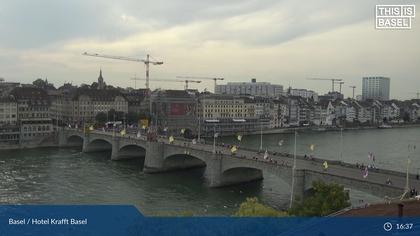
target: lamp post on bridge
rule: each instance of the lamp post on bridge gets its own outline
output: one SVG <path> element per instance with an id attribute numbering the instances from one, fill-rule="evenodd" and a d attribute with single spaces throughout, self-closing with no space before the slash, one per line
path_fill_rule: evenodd
<path id="1" fill-rule="evenodd" d="M 213 135 L 213 154 L 216 154 L 216 140 L 217 136 L 216 129 L 216 124 L 214 124 Z"/>
<path id="2" fill-rule="evenodd" d="M 297 144 L 297 131 L 295 128 L 294 137 L 294 154 L 293 161 L 292 174 L 292 178 L 291 191 L 290 204 L 289 208 L 291 208 L 293 203 L 294 184 L 294 179 L 296 168 L 296 162 Z"/>
<path id="3" fill-rule="evenodd" d="M 406 181 L 405 190 L 402 196 L 401 197 L 401 201 L 405 196 L 410 190 L 409 181 L 409 167 L 411 163 L 410 154 L 410 149 L 414 152 L 416 148 L 416 145 L 410 145 L 409 143 L 408 148 L 407 162 L 406 175 Z"/>
<path id="4" fill-rule="evenodd" d="M 343 156 L 343 129 L 341 126 L 340 133 L 340 154 L 339 159 L 340 157 L 339 161 L 342 161 L 343 159 L 342 160 Z"/>
<path id="5" fill-rule="evenodd" d="M 260 144 L 259 151 L 262 151 L 263 147 L 263 130 L 261 118 L 260 119 Z"/>

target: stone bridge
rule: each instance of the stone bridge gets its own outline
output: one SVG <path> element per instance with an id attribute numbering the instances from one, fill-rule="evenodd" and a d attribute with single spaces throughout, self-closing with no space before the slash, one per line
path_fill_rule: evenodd
<path id="1" fill-rule="evenodd" d="M 224 147 L 217 147 L 217 151 L 213 154 L 213 145 L 199 143 L 194 145 L 190 142 L 177 140 L 170 144 L 167 139 L 161 138 L 156 142 L 150 142 L 141 137 L 140 138 L 130 135 L 121 136 L 106 132 L 93 131 L 87 134 L 77 130 L 62 130 L 59 135 L 59 143 L 61 147 L 83 145 L 82 152 L 93 152 L 111 150 L 111 160 L 117 160 L 139 156 L 145 157 L 143 172 L 148 173 L 156 173 L 198 167 L 205 167 L 205 179 L 210 187 L 219 187 L 247 182 L 262 179 L 264 175 L 269 174 L 276 176 L 281 180 L 289 184 L 294 182 L 293 199 L 302 199 L 311 188 L 313 181 L 321 180 L 327 183 L 336 183 L 350 189 L 354 189 L 380 197 L 400 197 L 404 191 L 406 183 L 406 177 L 405 173 L 388 170 L 371 170 L 367 178 L 363 178 L 362 170 L 351 164 L 335 161 L 328 161 L 328 170 L 323 169 L 323 160 L 309 160 L 298 156 L 296 163 L 296 169 L 293 176 L 292 171 L 293 158 L 289 155 L 270 155 L 270 160 L 264 160 L 263 156 L 254 150 L 238 150 L 236 155 L 232 156 L 229 149 Z M 420 190 L 420 181 L 411 173 L 409 177 L 409 186 Z M 388 178 L 392 180 L 391 185 L 385 183 Z"/>

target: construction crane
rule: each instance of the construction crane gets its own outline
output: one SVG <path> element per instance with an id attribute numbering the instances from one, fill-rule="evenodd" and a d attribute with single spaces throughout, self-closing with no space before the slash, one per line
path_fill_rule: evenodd
<path id="1" fill-rule="evenodd" d="M 336 79 L 320 78 L 310 78 L 307 80 L 328 80 L 332 82 L 332 92 L 334 92 L 334 86 L 337 80 L 338 82 L 341 81 L 343 80 L 341 79 Z"/>
<path id="2" fill-rule="evenodd" d="M 418 100 L 419 98 L 420 100 L 420 92 L 416 92 L 411 94 L 416 94 Z"/>
<path id="3" fill-rule="evenodd" d="M 203 81 L 193 80 L 181 80 L 165 79 L 153 79 L 153 81 L 171 82 L 180 82 L 185 83 L 184 88 L 186 90 L 188 90 L 189 83 L 200 83 Z M 147 80 L 143 78 L 131 78 L 131 80 L 136 80 L 134 81 L 141 80 Z"/>
<path id="4" fill-rule="evenodd" d="M 81 55 L 87 56 L 98 57 L 111 59 L 122 60 L 137 62 L 141 62 L 145 64 L 146 68 L 146 89 L 149 89 L 149 66 L 150 64 L 155 65 L 161 65 L 164 63 L 161 61 L 152 61 L 150 60 L 150 56 L 151 55 L 147 54 L 146 59 L 140 59 L 127 57 L 119 56 L 107 55 L 99 54 L 95 53 L 93 54 L 86 52 L 85 52 Z"/>
<path id="5" fill-rule="evenodd" d="M 340 81 L 336 83 L 340 84 L 339 85 L 339 91 L 341 95 L 342 92 L 342 85 L 346 82 Z"/>
<path id="6" fill-rule="evenodd" d="M 209 77 L 205 77 L 191 76 L 176 76 L 176 78 L 187 79 L 194 79 L 209 80 L 213 80 L 214 82 L 214 91 L 216 90 L 217 80 L 224 80 L 224 78 Z"/>
<path id="7" fill-rule="evenodd" d="M 352 97 L 354 100 L 355 90 L 356 86 L 350 86 L 348 87 L 352 88 Z"/>

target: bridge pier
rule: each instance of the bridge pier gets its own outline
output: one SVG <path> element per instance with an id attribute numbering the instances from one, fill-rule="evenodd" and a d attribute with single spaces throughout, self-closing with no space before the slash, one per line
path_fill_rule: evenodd
<path id="1" fill-rule="evenodd" d="M 205 172 L 205 177 L 208 183 L 209 187 L 219 187 L 223 186 L 222 183 L 222 158 L 220 154 L 213 154 L 213 156 L 208 160 L 206 164 L 207 166 Z"/>
<path id="2" fill-rule="evenodd" d="M 155 142 L 148 142 L 147 145 L 143 172 L 148 173 L 156 173 L 164 171 L 163 169 L 164 157 L 164 145 L 163 143 Z"/>
<path id="3" fill-rule="evenodd" d="M 305 170 L 297 169 L 296 169 L 294 174 L 293 177 L 293 191 L 292 204 L 296 203 L 294 202 L 299 202 L 303 200 L 305 196 Z"/>
<path id="4" fill-rule="evenodd" d="M 111 160 L 116 161 L 114 160 L 118 160 L 120 159 L 119 156 L 120 143 L 120 139 L 118 137 L 114 137 L 112 140 L 112 147 Z"/>
<path id="5" fill-rule="evenodd" d="M 68 145 L 67 141 L 67 137 L 65 133 L 66 132 L 60 131 L 58 133 L 58 144 L 60 148 L 65 147 L 69 146 Z"/>

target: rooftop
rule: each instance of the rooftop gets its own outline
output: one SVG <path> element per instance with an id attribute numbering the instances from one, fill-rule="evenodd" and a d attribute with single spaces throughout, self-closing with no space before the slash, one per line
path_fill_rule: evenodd
<path id="1" fill-rule="evenodd" d="M 389 203 L 385 203 L 370 205 L 366 206 L 366 207 L 350 209 L 337 214 L 337 216 L 399 216 L 399 203 L 403 204 L 403 210 L 402 212 L 403 216 L 420 216 L 420 200 L 409 200 L 407 201 L 398 202 L 387 204 Z"/>

